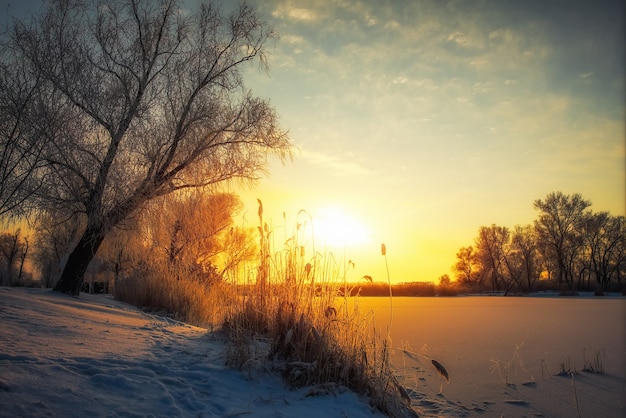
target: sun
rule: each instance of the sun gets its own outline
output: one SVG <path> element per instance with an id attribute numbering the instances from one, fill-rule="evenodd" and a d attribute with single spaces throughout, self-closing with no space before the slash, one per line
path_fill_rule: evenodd
<path id="1" fill-rule="evenodd" d="M 367 244 L 371 242 L 370 235 L 370 230 L 359 221 L 357 217 L 349 215 L 339 207 L 335 206 L 324 206 L 317 211 L 313 217 L 313 230 L 316 241 L 322 245 L 340 247 Z"/>

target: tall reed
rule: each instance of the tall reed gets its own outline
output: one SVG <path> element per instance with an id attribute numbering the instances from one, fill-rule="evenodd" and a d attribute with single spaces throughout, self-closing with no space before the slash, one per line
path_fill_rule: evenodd
<path id="1" fill-rule="evenodd" d="M 229 314 L 224 326 L 233 343 L 230 362 L 240 367 L 249 366 L 251 353 L 259 351 L 250 345 L 267 343 L 267 360 L 280 371 L 291 387 L 341 385 L 368 396 L 375 407 L 393 416 L 410 416 L 414 413 L 407 406 L 410 402 L 409 396 L 395 378 L 390 361 L 391 346 L 388 335 L 382 339 L 372 326 L 372 314 L 360 311 L 358 297 L 349 297 L 345 287 L 346 270 L 351 262 L 339 261 L 332 253 L 315 251 L 311 218 L 306 211 L 299 211 L 291 236 L 286 235 L 281 247 L 275 249 L 270 245 L 276 238 L 264 219 L 262 202 L 259 201 L 260 260 L 256 276 L 249 276 L 244 287 L 247 291 L 239 299 L 239 306 Z"/>

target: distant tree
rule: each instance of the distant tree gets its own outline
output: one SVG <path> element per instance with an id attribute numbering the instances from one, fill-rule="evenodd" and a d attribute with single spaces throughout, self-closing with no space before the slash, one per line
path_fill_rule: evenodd
<path id="1" fill-rule="evenodd" d="M 537 199 L 534 203 L 535 209 L 539 211 L 539 217 L 534 223 L 539 248 L 543 250 L 544 258 L 553 258 L 555 262 L 557 279 L 559 284 L 566 283 L 570 288 L 574 288 L 576 275 L 576 263 L 584 243 L 581 233 L 585 220 L 585 210 L 591 205 L 590 201 L 583 199 L 580 194 L 566 195 L 561 192 L 555 192 L 547 195 L 544 200 Z"/>
<path id="2" fill-rule="evenodd" d="M 514 277 L 520 289 L 528 292 L 532 292 L 535 282 L 540 279 L 541 270 L 537 245 L 532 225 L 522 226 L 517 225 L 511 239 L 510 252 L 507 258 L 507 263 L 511 276 Z"/>
<path id="3" fill-rule="evenodd" d="M 503 259 L 506 273 L 502 281 L 505 292 L 505 296 L 510 290 L 516 288 L 521 291 L 524 291 L 523 266 L 523 261 L 519 252 L 513 250 L 511 244 L 509 243 L 508 247 L 508 252 L 505 254 Z"/>
<path id="4" fill-rule="evenodd" d="M 244 4 L 227 18 L 212 3 L 202 3 L 198 10 L 189 10 L 180 0 L 105 0 L 94 2 L 51 0 L 31 22 L 16 22 L 1 41 L 12 51 L 4 70 L 9 78 L 23 70 L 37 82 L 24 89 L 22 102 L 27 102 L 30 92 L 43 99 L 38 101 L 43 149 L 41 153 L 44 171 L 38 174 L 37 203 L 46 211 L 78 214 L 83 230 L 68 257 L 55 290 L 75 295 L 79 293 L 87 267 L 111 229 L 144 206 L 147 201 L 179 190 L 205 187 L 233 179 L 257 180 L 266 167 L 268 152 L 274 152 L 284 158 L 292 148 L 286 133 L 279 127 L 276 113 L 267 101 L 255 97 L 244 88 L 240 70 L 245 63 L 257 61 L 265 68 L 264 46 L 276 34 L 262 22 L 254 8 Z M 1 119 L 5 120 L 8 110 L 2 109 Z"/>
<path id="5" fill-rule="evenodd" d="M 457 261 L 452 268 L 456 274 L 456 278 L 459 283 L 471 285 L 476 284 L 482 284 L 477 282 L 477 277 L 478 263 L 474 249 L 471 245 L 467 247 L 463 247 L 456 253 Z"/>
<path id="6" fill-rule="evenodd" d="M 598 213 L 589 213 L 583 227 L 583 235 L 588 251 L 588 264 L 590 272 L 595 278 L 601 290 L 606 291 L 611 281 L 618 278 L 620 268 L 623 264 L 626 257 L 624 251 L 626 239 L 626 225 L 624 216 L 612 216 L 607 212 L 600 212 Z"/>
<path id="7" fill-rule="evenodd" d="M 626 294 L 626 287 L 623 282 L 624 279 L 626 279 L 626 240 L 619 240 L 617 247 L 616 252 L 619 256 L 616 262 L 617 266 L 616 271 L 616 278 L 618 286 L 618 289 L 621 289 L 622 293 Z M 623 224 L 626 223 L 624 217 L 620 217 Z"/>
<path id="8" fill-rule="evenodd" d="M 480 227 L 478 236 L 476 240 L 476 256 L 479 261 L 482 270 L 482 274 L 489 280 L 493 291 L 504 289 L 505 290 L 510 289 L 511 285 L 508 279 L 506 261 L 510 236 L 509 228 L 493 225 L 489 227 Z"/>
<path id="9" fill-rule="evenodd" d="M 440 276 L 438 280 L 439 286 L 448 286 L 451 284 L 451 280 L 448 274 L 443 274 L 445 275 Z"/>
<path id="10" fill-rule="evenodd" d="M 555 279 L 557 268 L 557 261 L 553 250 L 551 246 L 536 237 L 536 245 L 539 256 L 539 262 L 542 270 L 541 274 L 546 280 L 551 282 Z M 533 229 L 536 235 L 536 231 L 533 225 Z"/>
<path id="11" fill-rule="evenodd" d="M 448 274 L 443 274 L 445 275 L 440 276 L 438 280 L 439 286 L 444 287 L 450 286 L 451 284 L 451 280 Z"/>
<path id="12" fill-rule="evenodd" d="M 0 235 L 0 276 L 3 280 L 0 280 L 0 285 L 6 285 L 11 286 L 20 281 L 22 277 L 24 263 L 28 253 L 29 245 L 27 237 L 23 236 L 20 227 L 12 232 L 5 232 Z"/>

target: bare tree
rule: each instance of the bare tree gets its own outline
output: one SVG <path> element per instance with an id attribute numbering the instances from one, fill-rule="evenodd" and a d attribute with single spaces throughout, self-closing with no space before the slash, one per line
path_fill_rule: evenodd
<path id="1" fill-rule="evenodd" d="M 484 274 L 490 280 L 493 292 L 502 288 L 504 288 L 507 292 L 510 288 L 511 284 L 508 279 L 506 263 L 510 233 L 508 228 L 492 225 L 489 227 L 483 227 L 479 228 L 479 234 L 476 240 L 476 253 Z"/>
<path id="2" fill-rule="evenodd" d="M 94 2 L 56 0 L 50 2 L 41 14 L 28 24 L 18 23 L 13 26 L 9 42 L 15 53 L 15 61 L 41 79 L 37 88 L 40 95 L 54 99 L 41 102 L 46 115 L 51 115 L 45 134 L 48 141 L 43 153 L 46 169 L 45 185 L 37 193 L 41 205 L 81 214 L 86 219 L 83 233 L 68 258 L 55 291 L 78 295 L 86 269 L 108 232 L 151 199 L 182 189 L 204 187 L 233 179 L 257 180 L 266 168 L 268 153 L 274 152 L 283 158 L 290 154 L 291 145 L 286 133 L 278 125 L 276 113 L 267 101 L 254 97 L 244 86 L 240 69 L 248 62 L 257 62 L 265 68 L 264 46 L 276 36 L 254 9 L 244 4 L 228 17 L 210 3 L 204 3 L 196 10 L 187 10 L 179 0 L 105 0 Z"/>
<path id="3" fill-rule="evenodd" d="M 534 208 L 540 211 L 539 217 L 534 223 L 539 247 L 543 249 L 545 257 L 555 259 L 557 279 L 559 283 L 565 282 L 570 288 L 574 288 L 575 274 L 575 264 L 583 245 L 581 232 L 585 219 L 585 210 L 592 204 L 579 194 L 565 195 L 561 192 L 555 192 L 547 195 L 544 201 L 539 199 L 534 202 Z"/>
<path id="4" fill-rule="evenodd" d="M 607 212 L 589 213 L 583 228 L 583 234 L 588 251 L 588 262 L 590 273 L 594 275 L 601 291 L 606 291 L 612 279 L 618 277 L 620 267 L 624 262 L 626 255 L 624 251 L 626 240 L 626 225 L 624 216 L 612 216 Z"/>
<path id="5" fill-rule="evenodd" d="M 248 260 L 242 258 L 246 252 L 237 241 L 244 232 L 233 224 L 233 217 L 241 209 L 242 204 L 238 197 L 229 193 L 187 193 L 183 195 L 174 194 L 156 200 L 142 215 L 142 228 L 156 258 L 164 262 L 174 275 L 178 275 L 182 272 L 190 273 L 185 275 L 199 277 L 213 275 L 212 280 L 220 277 L 228 270 L 236 268 L 238 263 Z M 243 242 L 250 242 L 251 237 Z"/>
<path id="6" fill-rule="evenodd" d="M 216 262 L 220 269 L 219 274 L 226 279 L 232 279 L 235 283 L 238 278 L 243 276 L 242 273 L 248 262 L 254 261 L 258 260 L 258 255 L 259 251 L 256 238 L 256 230 L 252 228 L 231 227 L 223 237 L 222 247 L 225 248 L 223 252 L 217 255 Z"/>
<path id="7" fill-rule="evenodd" d="M 458 261 L 454 264 L 453 269 L 456 273 L 456 279 L 461 283 L 471 285 L 477 281 L 476 277 L 478 268 L 475 249 L 471 246 L 466 247 L 462 247 L 456 255 Z"/>
<path id="8" fill-rule="evenodd" d="M 113 272 L 113 281 L 115 283 L 128 277 L 139 262 L 145 253 L 145 241 L 146 235 L 141 229 L 139 225 L 140 216 L 133 216 L 126 219 L 115 227 L 106 237 L 101 246 L 96 257 L 101 259 L 102 263 L 106 265 L 109 271 Z"/>
<path id="9" fill-rule="evenodd" d="M 517 277 L 518 284 L 521 290 L 525 290 L 531 292 L 536 281 L 539 280 L 541 271 L 539 261 L 539 257 L 532 225 L 522 226 L 517 225 L 511 239 L 510 248 L 510 255 L 507 259 L 507 265 L 512 276 Z"/>
<path id="10" fill-rule="evenodd" d="M 27 206 L 28 200 L 41 184 L 42 179 L 36 175 L 45 163 L 40 157 L 45 145 L 45 138 L 41 131 L 41 95 L 39 95 L 40 79 L 27 68 L 20 64 L 13 49 L 3 42 L 0 46 L 0 219 L 15 215 L 20 216 L 29 211 Z"/>
<path id="11" fill-rule="evenodd" d="M 5 232 L 0 235 L 0 261 L 3 261 L 0 265 L 0 278 L 1 276 L 0 285 L 6 285 L 11 286 L 20 281 L 22 277 L 23 269 L 25 260 L 28 253 L 29 247 L 28 239 L 22 235 L 22 230 L 19 228 L 12 232 Z M 6 273 L 6 280 L 3 279 Z"/>
<path id="12" fill-rule="evenodd" d="M 621 289 L 622 293 L 626 295 L 626 288 L 623 283 L 622 280 L 626 278 L 626 232 L 622 235 L 625 239 L 619 241 L 616 250 L 618 257 L 615 262 L 617 266 L 615 271 L 618 288 Z M 620 215 L 620 221 L 622 224 L 622 228 L 626 229 L 626 218 Z"/>
<path id="13" fill-rule="evenodd" d="M 234 217 L 242 207 L 242 203 L 237 196 L 229 193 L 215 193 L 211 194 L 194 191 L 190 193 L 175 193 L 152 200 L 139 214 L 126 220 L 115 228 L 104 241 L 95 259 L 108 266 L 108 270 L 113 272 L 117 283 L 122 282 L 140 284 L 147 274 L 153 277 L 161 275 L 174 280 L 194 280 L 206 285 L 211 285 L 227 276 L 234 277 L 239 267 L 247 261 L 256 260 L 257 253 L 254 230 L 250 228 L 246 229 L 234 225 Z"/>

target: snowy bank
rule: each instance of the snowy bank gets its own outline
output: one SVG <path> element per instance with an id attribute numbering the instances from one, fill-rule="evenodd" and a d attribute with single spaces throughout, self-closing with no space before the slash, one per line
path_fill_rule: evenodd
<path id="1" fill-rule="evenodd" d="M 106 296 L 81 295 L 80 300 L 42 289 L 0 288 L 0 417 L 80 417 L 209 416 L 231 417 L 240 416 L 269 417 L 383 417 L 365 399 L 341 387 L 309 388 L 293 391 L 287 389 L 280 378 L 265 370 L 236 371 L 225 366 L 227 344 L 219 334 L 161 317 L 153 316 Z"/>

